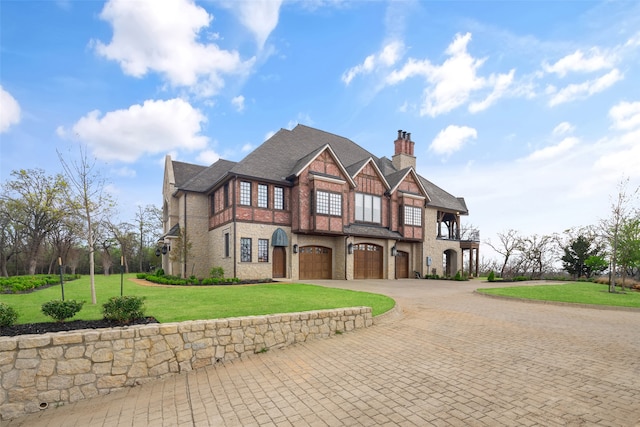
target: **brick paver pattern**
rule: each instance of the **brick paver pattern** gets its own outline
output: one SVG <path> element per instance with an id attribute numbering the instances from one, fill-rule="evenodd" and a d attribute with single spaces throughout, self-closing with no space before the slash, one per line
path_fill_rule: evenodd
<path id="1" fill-rule="evenodd" d="M 132 388 L 13 420 L 7 426 L 413 426 L 640 426 L 640 311 L 607 310 L 501 300 L 473 294 L 474 288 L 488 283 L 414 280 L 391 281 L 324 281 L 316 283 L 388 294 L 397 300 L 402 312 L 388 317 L 369 329 L 252 356 L 248 358 L 162 379 Z"/>

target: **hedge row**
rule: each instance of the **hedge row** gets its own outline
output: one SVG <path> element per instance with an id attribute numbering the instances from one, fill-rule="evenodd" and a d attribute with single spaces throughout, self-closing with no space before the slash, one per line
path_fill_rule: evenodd
<path id="1" fill-rule="evenodd" d="M 60 283 L 60 275 L 34 275 L 32 276 L 24 276 L 0 277 L 0 293 L 18 293 L 33 290 L 44 286 L 57 284 Z M 66 274 L 62 276 L 65 283 L 79 278 L 81 275 L 75 275 Z"/>

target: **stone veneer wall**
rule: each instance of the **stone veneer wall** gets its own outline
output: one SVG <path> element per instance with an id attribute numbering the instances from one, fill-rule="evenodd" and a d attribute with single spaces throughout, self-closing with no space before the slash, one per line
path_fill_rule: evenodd
<path id="1" fill-rule="evenodd" d="M 184 372 L 274 348 L 278 348 L 318 338 L 325 338 L 340 333 L 373 325 L 371 307 L 357 307 L 308 312 L 157 324 L 11 337 L 0 337 L 0 419 L 5 420 L 49 407 L 89 398 L 125 387 L 139 384 L 169 374 Z"/>

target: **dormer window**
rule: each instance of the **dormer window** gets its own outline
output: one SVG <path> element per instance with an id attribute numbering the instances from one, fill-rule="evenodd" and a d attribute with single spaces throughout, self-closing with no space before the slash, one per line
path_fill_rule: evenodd
<path id="1" fill-rule="evenodd" d="M 381 223 L 381 197 L 362 193 L 355 193 L 355 217 L 356 221 L 375 223 Z"/>

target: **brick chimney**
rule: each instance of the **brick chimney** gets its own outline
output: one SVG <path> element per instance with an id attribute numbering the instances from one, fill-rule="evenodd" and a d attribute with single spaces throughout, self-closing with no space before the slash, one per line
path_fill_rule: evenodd
<path id="1" fill-rule="evenodd" d="M 416 159 L 414 155 L 414 147 L 415 143 L 411 140 L 411 133 L 402 130 L 398 130 L 398 136 L 394 143 L 395 149 L 395 153 L 391 161 L 396 169 L 401 170 L 411 166 L 415 169 L 416 167 Z"/>

